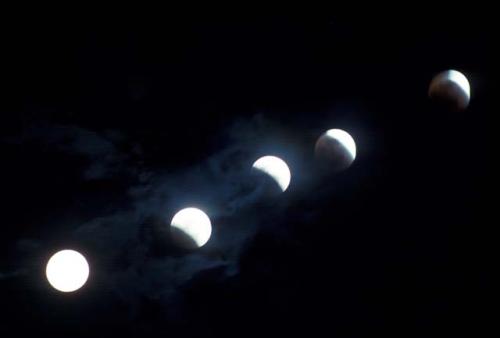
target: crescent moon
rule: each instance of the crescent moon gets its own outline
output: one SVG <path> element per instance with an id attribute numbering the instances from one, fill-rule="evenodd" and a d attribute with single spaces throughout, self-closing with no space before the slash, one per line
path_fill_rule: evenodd
<path id="1" fill-rule="evenodd" d="M 443 100 L 454 105 L 454 108 L 461 109 L 465 109 L 468 105 L 471 97 L 470 90 L 470 85 L 465 75 L 458 71 L 454 70 L 447 70 L 436 75 L 432 80 L 429 89 L 429 96 L 435 98 Z"/>
<path id="2" fill-rule="evenodd" d="M 468 101 L 470 98 L 470 86 L 469 82 L 465 76 L 465 75 L 458 71 L 454 70 L 449 70 L 447 73 L 448 80 L 453 82 L 457 84 L 464 92 L 466 94 Z"/>
<path id="3" fill-rule="evenodd" d="M 211 222 L 208 216 L 200 209 L 189 207 L 191 208 L 186 208 L 179 211 L 175 214 L 171 221 L 171 232 L 177 243 L 186 248 L 198 248 L 206 244 L 210 238 L 212 230 Z"/>
<path id="4" fill-rule="evenodd" d="M 355 141 L 350 134 L 343 130 L 339 129 L 330 129 L 321 135 L 318 139 L 315 146 L 315 153 L 317 157 L 326 161 L 333 171 L 339 171 L 348 168 L 356 158 L 357 152 Z"/>
<path id="5" fill-rule="evenodd" d="M 291 174 L 288 165 L 283 160 L 278 157 L 274 156 L 265 156 L 260 158 L 253 163 L 252 168 L 260 171 L 268 175 L 275 180 L 281 189 L 282 192 L 286 191 L 290 183 L 291 179 Z"/>

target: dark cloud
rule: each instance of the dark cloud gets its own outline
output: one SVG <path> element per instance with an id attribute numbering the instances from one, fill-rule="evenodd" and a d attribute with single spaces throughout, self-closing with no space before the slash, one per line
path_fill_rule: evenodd
<path id="1" fill-rule="evenodd" d="M 128 160 L 132 155 L 119 150 L 115 142 L 124 141 L 120 136 L 112 133 L 103 134 L 72 126 L 46 126 L 31 128 L 19 142 L 37 142 L 48 148 L 85 157 L 89 160 L 82 179 L 105 179 L 121 172 L 136 173 L 125 192 L 127 203 L 113 207 L 106 213 L 94 218 L 82 219 L 74 218 L 71 224 L 58 230 L 58 234 L 52 234 L 49 227 L 43 233 L 49 239 L 41 243 L 26 239 L 18 242 L 18 250 L 45 251 L 55 250 L 51 236 L 58 237 L 57 246 L 75 242 L 88 254 L 92 267 L 92 280 L 127 305 L 132 316 L 139 315 L 141 302 L 148 299 L 162 305 L 179 300 L 179 290 L 199 274 L 216 269 L 221 272 L 218 277 L 228 278 L 238 273 L 240 257 L 264 224 L 284 210 L 286 203 L 264 195 L 261 182 L 251 175 L 251 164 L 260 156 L 270 153 L 284 156 L 287 161 L 297 160 L 300 149 L 293 146 L 300 142 L 282 127 L 260 116 L 254 118 L 235 122 L 226 134 L 220 136 L 221 142 L 228 145 L 199 162 L 184 168 L 140 168 Z M 209 215 L 213 224 L 212 238 L 202 249 L 192 252 L 179 252 L 168 236 L 169 221 L 179 209 L 190 206 L 199 207 Z M 288 148 L 286 153 L 283 138 Z M 113 199 L 107 203 L 113 205 Z"/>
<path id="2" fill-rule="evenodd" d="M 88 180 L 105 179 L 120 173 L 125 169 L 124 163 L 130 160 L 130 155 L 118 148 L 117 145 L 127 139 L 118 131 L 108 131 L 100 133 L 72 125 L 65 125 L 44 123 L 30 126 L 24 130 L 20 135 L 8 140 L 10 143 L 32 145 L 44 151 L 56 152 L 72 156 L 77 156 L 85 158 L 87 162 L 82 171 L 83 179 Z"/>
<path id="3" fill-rule="evenodd" d="M 356 13 L 346 16 L 326 11 L 321 15 L 238 17 L 193 16 L 191 12 L 142 24 L 133 19 L 122 24 L 90 25 L 39 25 L 33 29 L 22 23 L 6 31 L 4 61 L 1 137 L 2 234 L 0 238 L 0 297 L 3 309 L 0 336 L 94 337 L 98 336 L 171 337 L 321 336 L 325 332 L 340 337 L 390 336 L 463 336 L 463 327 L 484 304 L 467 299 L 488 298 L 491 244 L 488 191 L 492 184 L 489 174 L 489 121 L 487 57 L 490 46 L 486 26 L 473 24 L 469 13 L 462 18 L 468 25 L 457 26 L 455 15 L 447 24 L 439 14 L 415 20 L 402 15 L 367 20 Z M 431 76 L 451 67 L 466 71 L 476 92 L 465 114 L 447 114 L 431 104 L 426 95 Z M 90 280 L 81 291 L 64 295 L 49 286 L 43 269 L 51 254 L 67 247 L 83 252 L 92 266 Z M 332 176 L 316 169 L 313 153 L 315 139 L 328 128 L 346 129 L 356 140 L 359 155 L 348 171 Z M 168 224 L 174 213 L 185 206 L 196 206 L 206 211 L 213 223 L 213 237 L 204 247 L 193 252 L 182 251 L 170 242 Z M 267 198 L 248 170 L 254 160 L 263 155 L 277 155 L 290 164 L 292 183 L 284 195 Z M 473 325 L 473 332 L 486 325 Z"/>
<path id="4" fill-rule="evenodd" d="M 17 277 L 26 274 L 26 270 L 22 269 L 21 270 L 6 272 L 0 272 L 0 280 L 2 280 Z"/>

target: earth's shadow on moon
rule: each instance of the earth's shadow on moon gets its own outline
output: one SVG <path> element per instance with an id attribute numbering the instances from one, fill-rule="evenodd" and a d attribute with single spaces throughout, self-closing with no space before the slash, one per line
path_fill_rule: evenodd
<path id="1" fill-rule="evenodd" d="M 149 242 L 148 249 L 148 254 L 153 257 L 174 256 L 180 256 L 189 253 L 198 248 L 196 242 L 187 234 L 181 230 L 170 225 L 170 222 L 159 215 L 151 216 L 142 224 L 140 237 L 144 242 Z"/>
<path id="2" fill-rule="evenodd" d="M 317 141 L 315 145 L 315 161 L 320 172 L 325 175 L 338 173 L 345 170 L 350 167 L 354 160 L 353 157 L 349 151 L 339 140 L 323 135 Z"/>
<path id="3" fill-rule="evenodd" d="M 277 181 L 270 175 L 256 168 L 252 168 L 250 172 L 249 178 L 249 182 L 257 195 L 258 199 L 264 201 L 276 197 L 284 192 L 281 188 Z"/>
<path id="4" fill-rule="evenodd" d="M 187 250 L 189 251 L 194 250 L 199 248 L 199 247 L 195 240 L 187 233 L 181 229 L 178 229 L 180 228 L 169 225 L 170 233 L 170 238 L 175 246 L 178 247 L 178 250 Z"/>
<path id="5" fill-rule="evenodd" d="M 438 75 L 433 80 L 430 85 L 429 89 L 428 94 L 431 99 L 436 106 L 442 109 L 454 112 L 464 111 L 468 106 L 470 100 L 468 95 L 460 85 L 453 81 L 448 79 L 442 78 L 442 75 Z"/>

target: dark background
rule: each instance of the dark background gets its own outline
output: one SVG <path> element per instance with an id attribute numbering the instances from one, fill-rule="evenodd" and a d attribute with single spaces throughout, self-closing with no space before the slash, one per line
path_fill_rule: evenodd
<path id="1" fill-rule="evenodd" d="M 187 12 L 139 18 L 25 18 L 1 24 L 0 72 L 2 233 L 0 237 L 0 336 L 28 334 L 56 337 L 140 336 L 203 337 L 290 335 L 354 337 L 376 336 L 405 337 L 464 337 L 483 329 L 489 321 L 487 310 L 492 244 L 489 196 L 492 128 L 490 98 L 490 22 L 486 16 L 470 14 L 346 15 L 328 12 L 293 15 L 195 15 Z M 168 221 L 179 208 L 194 204 L 207 211 L 215 229 L 209 244 L 194 253 L 176 252 L 166 235 Z M 68 247 L 81 251 L 91 263 L 91 277 L 83 289 L 71 294 L 61 294 L 50 288 L 44 276 L 45 261 L 56 251 Z M 317 136 L 329 128 L 343 128 L 355 138 L 359 155 L 350 170 L 329 176 L 317 169 L 312 153 Z M 268 199 L 246 192 L 245 171 L 257 157 L 269 154 L 280 155 L 290 166 L 293 182 L 284 194 Z M 426 96 L 431 77 L 445 69 L 460 69 L 471 82 L 472 102 L 465 112 L 450 112 L 434 105 Z"/>

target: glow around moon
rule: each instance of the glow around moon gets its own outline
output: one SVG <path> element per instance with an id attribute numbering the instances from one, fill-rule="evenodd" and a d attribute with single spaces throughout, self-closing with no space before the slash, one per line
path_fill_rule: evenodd
<path id="1" fill-rule="evenodd" d="M 89 264 L 83 255 L 76 251 L 72 250 L 62 250 L 53 255 L 49 260 L 46 267 L 46 277 L 51 286 L 57 290 L 63 292 L 72 292 L 81 288 L 86 282 L 89 276 Z"/>
<path id="2" fill-rule="evenodd" d="M 210 238 L 212 230 L 212 226 L 209 218 L 202 210 L 195 208 L 185 208 L 175 214 L 171 222 L 171 232 L 176 242 L 181 246 L 187 248 L 198 248 L 206 244 Z"/>
<path id="3" fill-rule="evenodd" d="M 268 175 L 275 180 L 283 192 L 287 189 L 290 183 L 291 179 L 291 174 L 288 165 L 281 159 L 275 156 L 264 156 L 255 161 L 252 167 Z"/>
<path id="4" fill-rule="evenodd" d="M 339 129 L 330 129 L 321 135 L 318 139 L 315 146 L 315 153 L 318 158 L 326 162 L 330 166 L 333 171 L 339 171 L 348 168 L 356 158 L 356 145 L 354 140 L 350 134 L 343 130 Z"/>
<path id="5" fill-rule="evenodd" d="M 458 71 L 454 70 L 447 70 L 436 75 L 431 82 L 429 89 L 429 96 L 433 98 L 444 102 L 453 107 L 451 108 L 460 110 L 464 109 L 468 106 L 470 99 L 470 85 L 465 75 Z"/>

